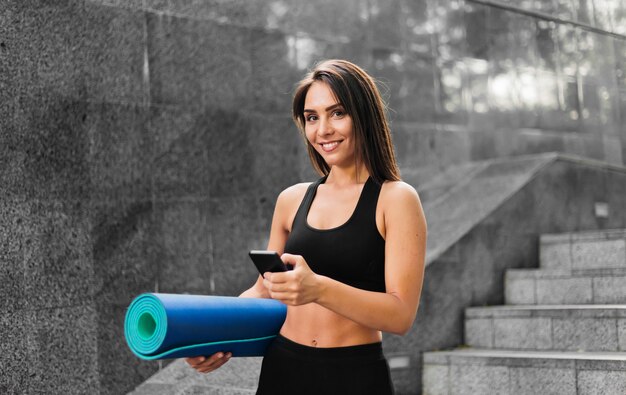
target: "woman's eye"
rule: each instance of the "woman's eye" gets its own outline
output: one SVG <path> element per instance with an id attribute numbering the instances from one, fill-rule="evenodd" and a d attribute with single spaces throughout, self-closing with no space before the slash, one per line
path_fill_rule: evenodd
<path id="1" fill-rule="evenodd" d="M 340 117 L 344 115 L 344 112 L 341 110 L 336 110 L 333 112 L 333 116 L 338 117 Z"/>
<path id="2" fill-rule="evenodd" d="M 306 117 L 307 122 L 312 122 L 316 120 L 317 120 L 317 116 L 313 115 L 310 115 Z"/>

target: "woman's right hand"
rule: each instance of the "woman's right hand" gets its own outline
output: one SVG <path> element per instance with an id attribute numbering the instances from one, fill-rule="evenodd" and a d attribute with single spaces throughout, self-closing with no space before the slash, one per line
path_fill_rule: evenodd
<path id="1" fill-rule="evenodd" d="M 185 359 L 188 364 L 193 368 L 200 373 L 208 373 L 217 369 L 227 362 L 231 358 L 232 354 L 230 353 L 226 353 L 218 352 L 209 357 L 200 356 Z"/>

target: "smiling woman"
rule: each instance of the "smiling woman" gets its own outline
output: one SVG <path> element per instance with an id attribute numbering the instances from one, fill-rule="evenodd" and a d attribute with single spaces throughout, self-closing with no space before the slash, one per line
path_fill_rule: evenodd
<path id="1" fill-rule="evenodd" d="M 323 94 L 333 96 L 325 98 L 327 103 L 334 102 L 332 107 L 324 109 L 328 111 L 338 106 L 341 113 L 351 116 L 355 143 L 356 157 L 360 158 L 376 182 L 381 183 L 385 180 L 400 180 L 399 170 L 397 166 L 389 128 L 385 112 L 385 105 L 372 77 L 359 67 L 349 62 L 340 60 L 331 60 L 321 63 L 299 83 L 294 96 L 292 110 L 294 121 L 310 141 L 308 130 L 315 129 L 315 123 L 309 126 L 309 116 L 313 115 L 313 120 L 317 119 L 317 114 L 308 112 L 307 99 L 311 101 L 323 98 L 318 95 Z M 324 160 L 314 144 L 309 144 L 308 149 L 314 168 L 322 174 L 327 174 L 332 166 Z"/>
<path id="2" fill-rule="evenodd" d="M 287 305 L 287 315 L 278 337 L 269 347 L 263 361 L 257 394 L 392 394 L 393 390 L 387 362 L 382 352 L 382 331 L 405 335 L 415 319 L 423 281 L 426 237 L 426 225 L 418 195 L 412 187 L 400 180 L 384 105 L 373 79 L 358 66 L 344 60 L 329 60 L 319 64 L 298 84 L 293 101 L 293 118 L 306 139 L 309 155 L 314 167 L 322 177 L 315 182 L 298 184 L 285 189 L 277 199 L 267 249 L 279 252 L 284 263 L 294 267 L 288 272 L 264 273 L 241 297 L 273 298 Z M 213 356 L 187 359 L 188 363 L 200 372 L 211 372 L 229 360 L 229 354 L 218 353 Z"/>

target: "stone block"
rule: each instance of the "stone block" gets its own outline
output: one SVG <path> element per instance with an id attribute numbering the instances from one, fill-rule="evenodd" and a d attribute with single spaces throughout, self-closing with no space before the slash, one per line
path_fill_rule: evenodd
<path id="1" fill-rule="evenodd" d="M 25 335 L 30 329 L 26 317 L 28 313 L 23 310 L 12 312 L 7 312 L 3 309 L 0 315 L 0 332 L 2 335 L 0 338 L 0 371 L 4 372 L 0 376 L 0 392 L 7 394 L 12 393 L 24 393 L 28 392 L 30 377 L 29 373 L 28 354 Z"/>
<path id="2" fill-rule="evenodd" d="M 143 0 L 87 0 L 87 2 L 95 4 L 99 4 L 108 5 L 119 7 L 134 9 L 143 9 Z M 158 0 L 151 0 L 156 1 Z M 161 0 L 164 1 L 166 0 Z"/>
<path id="3" fill-rule="evenodd" d="M 0 104 L 0 128 L 3 132 L 0 136 L 0 166 L 3 170 L 0 174 L 0 182 L 3 186 L 0 195 L 3 199 L 22 199 L 26 194 L 30 186 L 24 182 L 25 160 L 26 154 L 15 149 L 21 145 L 24 137 L 24 128 L 20 127 L 19 122 L 14 115 L 14 108 L 3 109 L 3 104 Z"/>
<path id="4" fill-rule="evenodd" d="M 87 104 L 64 96 L 57 96 L 44 92 L 32 97 L 21 97 L 19 118 L 23 121 L 24 138 L 16 145 L 15 150 L 23 154 L 21 178 L 23 184 L 20 188 L 28 198 L 45 199 L 89 199 L 90 185 L 88 160 L 89 150 L 89 139 L 84 127 L 87 111 Z"/>
<path id="5" fill-rule="evenodd" d="M 84 33 L 81 38 L 78 60 L 84 80 L 84 96 L 91 101 L 97 101 L 139 103 L 145 102 L 149 97 L 148 85 L 149 77 L 149 70 L 145 64 L 144 54 L 146 46 L 146 37 L 145 32 L 146 18 L 144 13 L 138 6 L 141 1 L 135 0 L 126 1 L 108 0 L 104 6 L 92 1 L 85 2 L 82 18 Z"/>
<path id="6" fill-rule="evenodd" d="M 361 16 L 362 12 L 368 13 L 363 4 L 356 0 L 345 1 L 340 4 L 334 3 L 329 0 L 315 0 L 308 2 L 294 2 L 291 8 L 295 18 L 295 32 L 312 36 L 317 36 L 329 40 L 345 42 L 360 41 L 364 39 L 365 30 L 365 26 L 364 18 Z M 387 8 L 394 8 L 394 12 L 384 8 L 379 12 L 379 16 L 382 20 L 391 12 L 398 13 L 396 4 Z M 391 15 L 386 21 L 394 18 Z M 355 12 L 355 10 L 360 10 L 360 12 Z M 396 28 L 391 30 L 399 30 Z"/>
<path id="7" fill-rule="evenodd" d="M 616 395 L 626 393 L 626 372 L 622 371 L 587 370 L 586 370 L 578 371 L 577 384 L 578 382 L 577 395 Z"/>
<path id="8" fill-rule="evenodd" d="M 213 224 L 209 200 L 197 200 L 197 201 L 162 203 L 155 206 L 153 216 L 155 231 L 154 239 L 155 261 L 160 267 L 158 281 L 158 288 L 160 292 L 175 293 L 210 294 L 214 271 L 213 262 L 214 247 L 212 238 Z"/>
<path id="9" fill-rule="evenodd" d="M 393 112 L 389 112 L 389 116 L 393 121 L 394 125 L 398 122 L 407 122 L 431 125 L 435 123 L 436 106 L 435 101 L 435 84 L 433 80 L 433 61 L 429 54 L 417 53 L 402 54 L 404 65 L 400 70 L 397 77 L 391 81 L 399 81 L 386 89 L 395 88 L 386 93 L 386 101 Z M 444 143 L 449 142 L 455 149 L 462 140 L 465 150 L 456 157 L 445 156 L 440 159 L 446 159 L 446 164 L 457 163 L 464 159 L 469 160 L 469 137 L 466 132 L 452 131 L 442 128 L 436 136 L 440 138 L 438 145 L 439 151 L 448 151 Z M 429 52 L 430 42 L 419 45 L 413 42 L 413 46 Z M 398 54 L 390 54 L 391 57 Z"/>
<path id="10" fill-rule="evenodd" d="M 154 141 L 152 162 L 153 166 L 151 179 L 154 185 L 154 194 L 157 199 L 192 198 L 207 198 L 209 191 L 212 175 L 209 169 L 209 161 L 207 150 L 212 137 L 211 132 L 208 128 L 210 124 L 210 117 L 186 108 L 176 107 L 151 107 L 148 124 L 149 134 Z"/>
<path id="11" fill-rule="evenodd" d="M 618 351 L 618 337 L 615 319 L 588 318 L 572 319 L 555 319 L 552 320 L 553 332 L 553 348 L 556 350 L 564 350 L 613 351 Z"/>
<path id="12" fill-rule="evenodd" d="M 439 130 L 435 136 L 435 154 L 438 158 L 441 167 L 446 167 L 454 164 L 458 164 L 470 160 L 470 152 L 471 140 L 467 133 L 456 130 Z"/>
<path id="13" fill-rule="evenodd" d="M 576 362 L 576 366 L 578 370 L 593 370 L 616 371 L 626 371 L 626 361 L 620 358 L 602 358 L 602 354 L 599 358 L 585 359 L 581 359 Z"/>
<path id="14" fill-rule="evenodd" d="M 594 303 L 603 304 L 621 304 L 626 303 L 626 287 L 623 285 L 626 284 L 626 276 L 616 276 L 609 277 L 593 277 L 593 290 L 594 294 L 593 297 Z"/>
<path id="15" fill-rule="evenodd" d="M 255 185 L 252 176 L 252 167 L 255 147 L 250 144 L 251 125 L 250 119 L 241 112 L 213 108 L 201 112 L 174 107 L 155 107 L 150 117 L 150 133 L 156 139 L 153 176 L 156 199 L 189 198 L 198 198 L 232 196 L 251 192 Z"/>
<path id="16" fill-rule="evenodd" d="M 129 395 L 170 395 L 177 390 L 174 386 L 170 384 L 152 383 L 143 383 L 138 387 L 131 392 L 128 392 Z"/>
<path id="17" fill-rule="evenodd" d="M 577 269 L 590 269 L 613 268 L 622 268 L 626 267 L 626 240 L 607 240 L 603 241 L 596 241 L 586 242 L 578 241 L 572 245 L 572 268 Z"/>
<path id="18" fill-rule="evenodd" d="M 626 319 L 618 319 L 617 323 L 618 323 L 617 327 L 618 345 L 618 350 L 621 351 L 626 351 Z"/>
<path id="19" fill-rule="evenodd" d="M 536 296 L 537 304 L 562 304 L 593 303 L 592 278 L 564 278 L 544 279 L 540 278 L 536 280 Z"/>
<path id="20" fill-rule="evenodd" d="M 300 169 L 305 166 L 310 167 L 310 160 L 305 156 L 306 146 L 302 136 L 290 118 L 279 116 L 253 115 L 251 119 L 252 132 L 249 136 L 248 144 L 255 149 L 252 158 L 250 185 L 259 201 L 263 206 L 263 210 L 273 211 L 276 199 L 279 193 L 286 188 L 299 182 L 306 181 L 312 181 L 318 177 L 304 180 L 300 178 Z"/>
<path id="21" fill-rule="evenodd" d="M 177 16 L 147 13 L 148 60 L 150 65 L 150 91 L 152 104 L 182 104 L 199 109 L 213 106 L 231 109 L 249 108 L 252 102 L 244 99 L 249 97 L 251 72 L 249 35 L 245 28 Z"/>
<path id="22" fill-rule="evenodd" d="M 536 280 L 533 278 L 518 278 L 518 276 L 511 275 L 508 272 L 505 277 L 505 302 L 508 304 L 536 304 L 537 302 L 535 296 L 535 286 Z"/>
<path id="23" fill-rule="evenodd" d="M 438 166 L 439 159 L 436 154 L 431 148 L 435 146 L 437 130 L 423 127 L 418 127 L 414 125 L 405 123 L 394 124 L 393 137 L 394 144 L 398 161 L 401 166 L 408 169 L 416 167 L 422 167 L 435 164 Z M 417 182 L 413 182 L 413 186 L 420 188 Z"/>
<path id="24" fill-rule="evenodd" d="M 0 67 L 0 85 L 3 89 L 0 92 L 0 97 L 3 104 L 10 98 L 16 96 L 17 90 L 19 83 L 19 72 L 20 68 L 18 63 L 21 59 L 18 55 L 20 48 L 17 43 L 20 38 L 18 32 L 20 26 L 19 22 L 21 19 L 20 4 L 17 2 L 8 2 L 3 6 L 3 11 L 0 15 L 0 35 L 2 39 L 0 46 L 0 53 L 4 59 Z"/>
<path id="25" fill-rule="evenodd" d="M 159 361 L 144 361 L 135 356 L 127 346 L 124 335 L 124 319 L 126 311 L 126 306 L 117 306 L 104 303 L 96 303 L 97 333 L 97 371 L 100 384 L 100 390 L 102 394 L 122 394 L 128 392 L 147 379 L 159 369 Z"/>
<path id="26" fill-rule="evenodd" d="M 24 297 L 25 280 L 24 271 L 24 252 L 27 247 L 26 243 L 28 235 L 28 221 L 29 209 L 28 204 L 20 201 L 10 200 L 2 200 L 0 203 L 0 285 L 0 310 L 5 314 L 11 313 L 24 308 L 27 306 L 27 301 Z"/>
<path id="27" fill-rule="evenodd" d="M 97 393 L 101 390 L 98 380 L 98 364 L 93 361 L 98 352 L 95 310 L 93 306 L 85 305 L 83 306 L 32 310 L 28 311 L 26 319 L 27 330 L 25 337 L 29 372 L 28 393 L 36 392 L 74 394 Z"/>
<path id="28" fill-rule="evenodd" d="M 183 391 L 181 394 L 184 395 L 202 395 L 210 393 L 216 395 L 253 395 L 256 393 L 256 389 L 230 388 L 221 387 L 215 386 L 191 386 Z"/>
<path id="29" fill-rule="evenodd" d="M 203 60 L 198 56 L 204 44 L 209 40 L 220 40 L 216 37 L 202 37 L 199 27 L 199 21 L 167 15 L 147 13 L 147 39 L 148 63 L 150 67 L 150 93 L 151 103 L 172 105 L 177 104 L 198 107 L 202 106 L 202 79 L 205 78 Z"/>
<path id="30" fill-rule="evenodd" d="M 242 110 L 254 109 L 258 106 L 263 107 L 256 102 L 253 92 L 253 81 L 261 76 L 253 75 L 251 59 L 253 55 L 251 31 L 243 27 L 214 23 L 202 22 L 197 28 L 203 39 L 198 47 L 194 44 L 194 49 L 198 48 L 197 53 L 203 64 L 203 74 L 199 81 L 202 88 L 202 102 L 204 107 L 220 108 L 235 112 Z M 272 100 L 271 97 L 258 98 L 263 102 Z M 280 67 L 279 63 L 274 66 Z"/>
<path id="31" fill-rule="evenodd" d="M 485 319 L 473 318 L 466 318 L 465 323 L 465 343 L 473 347 L 486 348 L 494 348 L 494 321 L 490 318 Z"/>
<path id="32" fill-rule="evenodd" d="M 552 348 L 552 327 L 550 318 L 532 318 L 514 318 L 498 319 L 494 321 L 495 343 L 495 348 L 512 349 L 532 349 L 539 350 Z"/>
<path id="33" fill-rule="evenodd" d="M 24 297 L 25 280 L 24 271 L 24 260 L 20 253 L 19 255 L 7 256 L 0 257 L 0 283 L 3 287 L 0 287 L 0 311 L 6 314 L 18 311 L 26 307 L 28 302 Z"/>
<path id="34" fill-rule="evenodd" d="M 218 22 L 224 24 L 231 24 L 249 27 L 266 27 L 271 29 L 284 28 L 293 25 L 293 13 L 288 11 L 293 7 L 292 2 L 274 4 L 261 2 L 251 2 L 244 0 L 215 0 L 197 1 L 175 0 L 146 0 L 146 7 L 182 16 Z"/>
<path id="35" fill-rule="evenodd" d="M 422 390 L 424 394 L 433 395 L 447 395 L 450 393 L 450 389 L 449 366 L 445 365 L 425 364 L 422 373 Z"/>
<path id="36" fill-rule="evenodd" d="M 91 103 L 87 110 L 85 125 L 90 140 L 89 170 L 92 189 L 92 199 L 99 201 L 132 200 L 146 200 L 151 197 L 152 187 L 152 182 L 154 138 L 150 135 L 147 127 L 148 109 L 139 105 L 111 103 Z"/>
<path id="37" fill-rule="evenodd" d="M 572 369 L 529 368 L 510 368 L 511 383 L 510 393 L 518 395 L 550 394 L 555 395 L 565 395 L 567 394 L 576 395 L 576 372 Z"/>
<path id="38" fill-rule="evenodd" d="M 82 11 L 83 3 L 74 1 L 50 2 L 35 0 L 15 7 L 19 22 L 18 35 L 15 44 L 19 66 L 20 91 L 27 96 L 36 96 L 44 92 L 52 96 L 60 96 L 75 100 L 83 94 L 83 87 L 82 70 L 80 65 L 81 41 L 85 33 L 85 25 Z"/>
<path id="39" fill-rule="evenodd" d="M 211 211 L 210 215 L 213 220 L 211 233 L 213 248 L 212 262 L 214 285 L 211 289 L 217 294 L 224 295 L 238 294 L 247 289 L 256 281 L 258 273 L 248 256 L 248 251 L 254 249 L 266 249 L 269 238 L 269 227 L 261 224 L 267 224 L 268 217 L 260 219 L 259 215 L 258 204 L 254 198 L 240 198 L 234 199 L 225 198 L 221 199 L 211 199 L 210 207 Z"/>
<path id="40" fill-rule="evenodd" d="M 622 182 L 620 182 L 620 172 L 607 172 L 606 196 L 606 200 L 609 206 L 609 215 L 607 227 L 610 228 L 623 228 L 624 226 L 620 217 L 617 213 L 622 213 L 626 212 L 626 199 L 622 199 L 626 194 L 626 185 Z M 622 143 L 622 157 L 626 164 L 626 143 Z M 622 113 L 626 113 L 626 91 L 621 95 L 624 97 L 625 103 Z M 623 125 L 624 131 L 622 135 L 626 137 L 626 124 Z M 626 62 L 626 56 L 624 58 Z M 626 140 L 621 140 L 625 142 Z"/>
<path id="41" fill-rule="evenodd" d="M 281 32 L 259 30 L 252 30 L 250 35 L 251 43 L 251 67 L 252 75 L 250 79 L 251 96 L 253 99 L 252 108 L 265 116 L 269 113 L 273 113 L 290 118 L 292 96 L 295 85 L 303 76 L 290 61 L 290 50 L 289 41 L 290 37 Z M 294 125 L 289 129 L 297 130 Z"/>
<path id="42" fill-rule="evenodd" d="M 153 203 L 149 201 L 127 201 L 114 204 L 94 204 L 92 208 L 92 229 L 94 274 L 96 280 L 95 291 L 95 297 L 99 301 L 126 307 L 138 293 L 155 291 L 160 263 L 156 258 L 155 251 L 157 244 L 154 234 Z"/>
<path id="43" fill-rule="evenodd" d="M 615 138 L 604 136 L 602 140 L 604 144 L 604 151 L 605 155 L 604 159 L 607 163 L 614 164 L 620 166 L 624 163 L 622 159 L 622 144 L 619 138 Z M 617 124 L 612 126 L 617 130 Z"/>
<path id="44" fill-rule="evenodd" d="M 130 393 L 134 395 L 147 394 L 163 394 L 175 392 L 183 394 L 248 394 L 256 391 L 262 358 L 234 358 L 218 370 L 209 375 L 200 374 L 188 366 L 184 360 L 180 359 L 174 361 L 156 375 L 150 378 Z"/>
<path id="45" fill-rule="evenodd" d="M 206 127 L 205 131 L 210 137 L 207 152 L 208 165 L 206 170 L 210 176 L 209 185 L 211 198 L 247 196 L 253 195 L 257 181 L 253 179 L 253 171 L 252 166 L 254 162 L 253 158 L 256 154 L 257 147 L 251 144 L 252 139 L 250 135 L 253 131 L 251 123 L 252 118 L 239 111 L 231 111 L 218 110 L 202 114 Z"/>
<path id="46" fill-rule="evenodd" d="M 503 366 L 455 365 L 450 366 L 450 383 L 451 393 L 459 395 L 498 393 L 509 393 L 509 375 L 508 368 Z"/>
<path id="47" fill-rule="evenodd" d="M 542 238 L 540 246 L 540 265 L 542 269 L 570 269 L 572 265 L 571 249 L 569 243 L 552 243 L 544 242 Z"/>
<path id="48" fill-rule="evenodd" d="M 176 359 L 164 367 L 159 369 L 159 373 L 147 379 L 143 384 L 152 384 L 175 385 L 184 385 L 188 381 L 190 377 L 198 373 L 193 369 L 182 359 Z"/>
<path id="49" fill-rule="evenodd" d="M 24 296 L 28 303 L 27 308 L 32 309 L 82 305 L 88 302 L 94 291 L 94 276 L 91 252 L 92 243 L 87 208 L 82 202 L 42 201 L 30 201 L 29 206 L 27 235 L 24 244 Z"/>
<path id="50" fill-rule="evenodd" d="M 199 387 L 209 386 L 226 390 L 230 389 L 239 391 L 240 390 L 244 393 L 256 390 L 261 366 L 262 358 L 253 358 L 234 358 L 229 361 L 221 368 L 212 375 L 205 375 L 199 374 L 189 368 L 191 372 L 187 383 Z"/>

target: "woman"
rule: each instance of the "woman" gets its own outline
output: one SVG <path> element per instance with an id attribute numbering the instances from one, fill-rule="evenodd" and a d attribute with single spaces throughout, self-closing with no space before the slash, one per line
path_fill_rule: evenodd
<path id="1" fill-rule="evenodd" d="M 280 194 L 276 203 L 268 247 L 280 254 L 284 263 L 293 266 L 293 270 L 282 273 L 266 273 L 240 296 L 278 299 L 288 305 L 287 317 L 277 338 L 270 347 L 263 361 L 257 394 L 315 393 L 393 394 L 388 365 L 382 354 L 382 331 L 404 335 L 410 328 L 416 315 L 423 280 L 426 237 L 426 225 L 418 195 L 412 187 L 400 180 L 383 102 L 372 78 L 356 65 L 342 60 L 328 60 L 317 65 L 298 85 L 293 100 L 293 119 L 305 136 L 311 163 L 323 177 L 315 183 L 293 185 Z M 231 357 L 219 353 L 209 357 L 188 358 L 187 362 L 199 372 L 208 372 L 218 368 Z"/>

